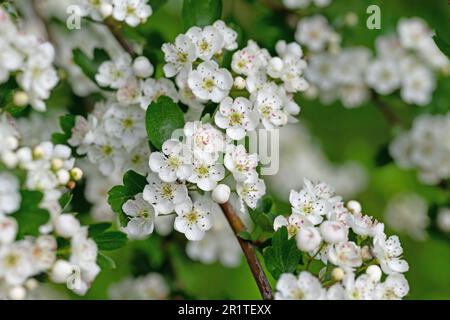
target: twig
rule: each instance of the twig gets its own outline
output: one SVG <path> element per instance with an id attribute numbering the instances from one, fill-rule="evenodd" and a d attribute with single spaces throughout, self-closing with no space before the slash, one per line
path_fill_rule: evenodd
<path id="1" fill-rule="evenodd" d="M 245 231 L 245 227 L 241 220 L 237 215 L 232 207 L 229 202 L 221 205 L 222 210 L 236 236 L 246 258 L 248 264 L 259 289 L 261 295 L 264 300 L 269 300 L 273 299 L 272 289 L 265 274 L 260 262 L 257 257 L 253 245 L 249 242 L 241 238 L 239 235 L 240 232 Z"/>
<path id="2" fill-rule="evenodd" d="M 393 113 L 389 106 L 384 102 L 380 99 L 380 97 L 376 92 L 372 91 L 372 99 L 375 104 L 377 107 L 381 112 L 383 116 L 390 125 L 393 126 L 400 125 L 401 123 L 400 119 L 399 119 L 395 113 Z"/>
<path id="3" fill-rule="evenodd" d="M 105 27 L 106 26 L 110 31 L 114 37 L 124 50 L 130 54 L 131 56 L 135 56 L 135 52 L 131 44 L 124 38 L 120 29 L 120 26 L 116 24 L 114 20 L 110 17 L 104 20 Z"/>
<path id="4" fill-rule="evenodd" d="M 56 46 L 56 42 L 53 35 L 52 31 L 45 17 L 43 16 L 41 11 L 37 0 L 32 0 L 32 8 L 35 15 L 40 21 L 42 24 L 45 30 L 47 41 L 49 41 L 57 50 Z"/>

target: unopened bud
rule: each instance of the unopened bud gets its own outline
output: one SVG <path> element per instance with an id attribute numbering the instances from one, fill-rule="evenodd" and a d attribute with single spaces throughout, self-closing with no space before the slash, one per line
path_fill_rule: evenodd
<path id="1" fill-rule="evenodd" d="M 83 172 L 80 168 L 76 167 L 74 167 L 74 168 L 70 170 L 70 174 L 71 178 L 75 181 L 79 181 L 83 176 Z"/>
<path id="2" fill-rule="evenodd" d="M 14 93 L 13 100 L 14 105 L 21 107 L 27 106 L 29 102 L 29 97 L 27 93 L 23 91 L 19 91 Z"/>
<path id="3" fill-rule="evenodd" d="M 230 186 L 228 186 L 224 184 L 220 184 L 213 190 L 212 195 L 212 197 L 214 201 L 220 204 L 226 203 L 229 199 L 231 191 L 229 187 Z"/>
<path id="4" fill-rule="evenodd" d="M 245 88 L 246 84 L 246 80 L 242 77 L 239 76 L 234 79 L 234 87 L 239 90 L 243 90 Z"/>
<path id="5" fill-rule="evenodd" d="M 333 279 L 333 280 L 338 281 L 342 280 L 344 278 L 345 274 L 344 270 L 341 268 L 337 267 L 333 269 L 331 275 Z"/>
<path id="6" fill-rule="evenodd" d="M 382 272 L 379 266 L 375 265 L 371 265 L 367 268 L 366 273 L 372 281 L 377 282 L 379 282 L 381 278 L 382 274 Z"/>

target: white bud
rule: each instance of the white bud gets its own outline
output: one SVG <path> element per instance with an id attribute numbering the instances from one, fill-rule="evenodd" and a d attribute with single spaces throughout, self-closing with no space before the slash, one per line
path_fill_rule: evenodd
<path id="1" fill-rule="evenodd" d="M 314 227 L 304 227 L 299 230 L 296 236 L 297 247 L 301 250 L 303 251 L 310 252 L 316 250 L 319 246 L 322 240 L 319 231 Z"/>
<path id="2" fill-rule="evenodd" d="M 33 278 L 28 279 L 25 283 L 25 286 L 27 290 L 31 291 L 36 289 L 37 288 L 39 284 L 37 280 Z"/>
<path id="3" fill-rule="evenodd" d="M 225 203 L 229 200 L 231 191 L 229 187 L 230 186 L 228 186 L 224 184 L 220 184 L 216 186 L 212 193 L 212 199 L 216 202 L 220 204 L 224 204 Z"/>
<path id="4" fill-rule="evenodd" d="M 51 280 L 56 283 L 66 283 L 66 282 L 70 275 L 74 272 L 74 268 L 72 264 L 65 260 L 57 260 L 54 265 L 51 271 L 50 276 Z"/>
<path id="5" fill-rule="evenodd" d="M 20 148 L 17 152 L 17 156 L 20 163 L 25 164 L 31 162 L 33 157 L 32 153 L 30 149 L 26 147 L 22 148 Z"/>
<path id="6" fill-rule="evenodd" d="M 337 267 L 333 269 L 331 275 L 333 279 L 333 280 L 338 281 L 342 280 L 344 278 L 345 274 L 344 270 L 341 268 Z"/>
<path id="7" fill-rule="evenodd" d="M 13 300 L 24 300 L 26 297 L 26 293 L 27 293 L 24 287 L 22 286 L 15 286 L 9 289 L 9 297 Z"/>
<path id="8" fill-rule="evenodd" d="M 113 10 L 113 6 L 111 4 L 107 3 L 102 3 L 99 10 L 103 18 L 109 17 L 112 14 Z"/>
<path id="9" fill-rule="evenodd" d="M 56 172 L 56 175 L 60 184 L 62 185 L 66 185 L 70 180 L 70 175 L 68 171 L 64 169 L 61 169 Z"/>
<path id="10" fill-rule="evenodd" d="M 347 207 L 351 212 L 356 214 L 357 213 L 361 213 L 362 209 L 361 205 L 358 201 L 352 200 L 347 203 Z"/>
<path id="11" fill-rule="evenodd" d="M 23 91 L 19 91 L 15 93 L 14 92 L 13 101 L 14 105 L 21 107 L 28 105 L 29 101 L 29 97 L 27 93 Z"/>
<path id="12" fill-rule="evenodd" d="M 83 172 L 80 168 L 76 167 L 70 170 L 70 174 L 71 178 L 75 181 L 79 181 L 82 177 L 83 176 Z"/>
<path id="13" fill-rule="evenodd" d="M 239 76 L 234 79 L 234 87 L 239 90 L 243 90 L 246 86 L 246 80 L 242 77 Z"/>
<path id="14" fill-rule="evenodd" d="M 18 139 L 13 136 L 8 136 L 5 140 L 6 143 L 9 149 L 16 149 L 18 147 L 19 143 Z"/>
<path id="15" fill-rule="evenodd" d="M 450 230 L 450 209 L 446 208 L 447 209 L 441 209 L 438 214 L 437 219 L 437 224 L 440 229 L 445 232 L 449 232 Z"/>
<path id="16" fill-rule="evenodd" d="M 71 214 L 61 214 L 61 215 L 57 217 L 54 219 L 54 223 L 55 229 L 57 234 L 63 237 L 69 238 L 74 236 L 80 229 L 80 222 Z"/>
<path id="17" fill-rule="evenodd" d="M 284 63 L 282 59 L 278 57 L 273 57 L 269 62 L 269 67 L 273 70 L 277 72 L 281 72 L 282 71 L 284 67 Z"/>
<path id="18" fill-rule="evenodd" d="M 382 272 L 379 266 L 375 265 L 371 265 L 367 268 L 366 273 L 372 281 L 377 282 L 379 282 L 381 278 L 382 274 Z"/>
<path id="19" fill-rule="evenodd" d="M 17 166 L 18 160 L 19 160 L 17 156 L 14 152 L 4 152 L 2 155 L 2 160 L 5 165 L 9 168 L 13 168 Z"/>
<path id="20" fill-rule="evenodd" d="M 154 72 L 154 68 L 153 66 L 147 58 L 143 56 L 139 56 L 134 60 L 133 65 L 133 69 L 134 73 L 137 77 L 144 78 L 150 77 L 153 73 Z"/>
<path id="21" fill-rule="evenodd" d="M 361 249 L 361 256 L 363 260 L 371 260 L 373 257 L 370 251 L 370 248 L 367 246 L 363 246 Z"/>
<path id="22" fill-rule="evenodd" d="M 331 243 L 335 243 L 344 242 L 348 240 L 348 229 L 341 223 L 337 221 L 324 221 L 320 226 L 320 231 L 323 238 L 326 242 Z"/>
<path id="23" fill-rule="evenodd" d="M 55 158 L 51 160 L 51 165 L 52 169 L 56 171 L 57 170 L 58 170 L 62 167 L 64 163 L 61 159 L 57 158 Z"/>
<path id="24" fill-rule="evenodd" d="M 33 150 L 33 156 L 37 159 L 41 159 L 44 155 L 45 154 L 45 150 L 40 146 L 36 146 Z"/>

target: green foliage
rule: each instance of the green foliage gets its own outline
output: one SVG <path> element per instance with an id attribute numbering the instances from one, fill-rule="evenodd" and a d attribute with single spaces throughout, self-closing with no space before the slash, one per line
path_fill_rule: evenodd
<path id="1" fill-rule="evenodd" d="M 160 150 L 164 141 L 170 138 L 174 130 L 184 127 L 184 116 L 179 106 L 168 97 L 162 96 L 155 102 L 151 103 L 146 112 L 146 128 L 149 139 L 153 146 Z"/>
<path id="2" fill-rule="evenodd" d="M 150 0 L 148 1 L 152 8 L 153 12 L 155 12 L 161 8 L 162 6 L 166 4 L 168 0 Z"/>
<path id="3" fill-rule="evenodd" d="M 39 226 L 43 225 L 49 220 L 50 216 L 47 210 L 39 208 L 40 203 L 43 198 L 43 194 L 39 191 L 21 190 L 20 192 L 22 201 L 19 210 L 12 214 L 12 215 L 16 220 L 19 226 L 18 234 L 18 238 L 22 238 L 27 235 L 34 236 L 39 236 Z"/>
<path id="4" fill-rule="evenodd" d="M 61 133 L 53 133 L 52 136 L 52 142 L 55 144 L 63 144 L 67 145 L 70 138 L 72 134 L 72 129 L 75 125 L 75 116 L 70 114 L 66 114 L 68 115 L 64 115 L 59 118 L 59 123 L 61 128 L 63 132 Z"/>
<path id="5" fill-rule="evenodd" d="M 222 12 L 222 0 L 184 0 L 183 5 L 182 12 L 183 24 L 186 31 L 189 27 L 194 26 L 204 27 L 213 23 L 217 20 L 221 18 Z"/>
<path id="6" fill-rule="evenodd" d="M 95 223 L 97 224 L 93 224 L 89 225 L 88 229 L 88 233 L 89 237 L 93 238 L 103 233 L 109 229 L 112 225 L 111 223 Z"/>
<path id="7" fill-rule="evenodd" d="M 272 241 L 272 245 L 264 250 L 263 254 L 265 262 L 267 268 L 274 278 L 278 279 L 282 273 L 293 273 L 296 269 L 301 260 L 302 256 L 296 245 L 294 238 L 288 240 L 288 232 L 285 226 L 275 231 Z"/>
<path id="8" fill-rule="evenodd" d="M 97 244 L 99 250 L 109 251 L 114 250 L 116 250 L 126 245 L 127 241 L 127 236 L 125 233 L 118 231 L 108 231 L 99 234 L 93 237 L 93 239 Z"/>
<path id="9" fill-rule="evenodd" d="M 142 192 L 144 188 L 147 183 L 146 177 L 139 174 L 131 170 L 126 172 L 123 178 L 123 185 L 114 186 L 108 193 L 108 202 L 115 213 L 118 214 L 120 223 L 122 226 L 126 225 L 127 219 L 122 209 L 123 204 L 130 199 L 134 198 L 134 196 Z"/>
<path id="10" fill-rule="evenodd" d="M 443 34 L 437 33 L 433 38 L 435 42 L 438 47 L 446 56 L 450 58 L 450 34 L 449 32 L 445 38 Z"/>
<path id="11" fill-rule="evenodd" d="M 100 65 L 104 62 L 110 59 L 108 53 L 104 49 L 94 48 L 94 54 L 92 59 L 85 54 L 80 48 L 76 48 L 72 50 L 73 58 L 73 62 L 78 65 L 86 76 L 90 79 L 96 83 L 95 76 Z"/>
<path id="12" fill-rule="evenodd" d="M 99 251 L 97 258 L 97 262 L 101 269 L 116 269 L 116 265 L 115 261 L 111 258 L 100 252 Z"/>
<path id="13" fill-rule="evenodd" d="M 60 197 L 59 201 L 60 207 L 61 205 L 62 211 L 63 211 L 68 208 L 73 198 L 73 195 L 70 191 L 65 193 Z"/>

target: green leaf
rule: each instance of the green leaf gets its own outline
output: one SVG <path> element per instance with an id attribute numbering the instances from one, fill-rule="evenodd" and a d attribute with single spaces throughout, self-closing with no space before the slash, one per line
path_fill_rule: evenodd
<path id="1" fill-rule="evenodd" d="M 93 238 L 103 233 L 111 227 L 113 225 L 110 223 L 95 223 L 97 224 L 93 224 L 89 225 L 88 230 L 88 234 L 90 238 Z"/>
<path id="2" fill-rule="evenodd" d="M 433 36 L 433 38 L 436 44 L 442 53 L 443 53 L 448 57 L 450 58 L 450 32 L 444 39 L 444 35 L 440 34 L 442 33 L 437 33 L 437 34 Z"/>
<path id="3" fill-rule="evenodd" d="M 298 249 L 294 238 L 288 239 L 288 233 L 286 228 L 282 227 L 275 232 L 272 241 L 272 245 L 264 250 L 263 254 L 266 266 L 269 271 L 276 280 L 283 273 L 291 273 L 295 271 L 302 257 L 301 253 Z"/>
<path id="4" fill-rule="evenodd" d="M 97 244 L 99 250 L 109 251 L 118 249 L 126 245 L 127 241 L 127 236 L 125 233 L 118 231 L 108 231 L 110 232 L 105 232 L 93 237 L 93 239 Z"/>
<path id="5" fill-rule="evenodd" d="M 52 142 L 55 144 L 68 144 L 67 140 L 68 141 L 72 135 L 72 129 L 75 125 L 75 116 L 70 114 L 66 115 L 62 115 L 59 119 L 60 128 L 62 129 L 63 133 L 54 133 L 52 136 Z"/>
<path id="6" fill-rule="evenodd" d="M 250 210 L 250 216 L 255 225 L 260 227 L 264 231 L 273 231 L 273 220 L 271 214 L 274 207 L 274 203 L 272 197 L 266 196 L 259 200 L 257 206 L 254 210 Z"/>
<path id="7" fill-rule="evenodd" d="M 202 27 L 210 25 L 221 18 L 222 12 L 222 0 L 184 0 L 183 5 L 182 11 L 182 15 L 183 23 L 185 30 L 192 26 L 197 26 Z"/>
<path id="8" fill-rule="evenodd" d="M 70 191 L 65 193 L 60 197 L 59 202 L 60 206 L 61 206 L 63 212 L 68 207 L 71 202 L 73 198 L 73 195 Z"/>
<path id="9" fill-rule="evenodd" d="M 108 202 L 114 212 L 118 214 L 120 223 L 123 227 L 127 223 L 127 219 L 122 209 L 123 204 L 130 199 L 134 198 L 134 196 L 142 192 L 147 183 L 146 177 L 139 174 L 131 170 L 126 172 L 123 179 L 123 185 L 114 186 L 108 193 Z"/>
<path id="10" fill-rule="evenodd" d="M 173 102 L 170 98 L 163 96 L 156 102 L 151 103 L 146 112 L 146 128 L 150 142 L 157 148 L 160 150 L 164 141 L 170 138 L 174 130 L 184 127 L 184 117 L 183 113 L 177 104 Z"/>
<path id="11" fill-rule="evenodd" d="M 100 65 L 104 62 L 110 59 L 108 53 L 104 49 L 94 48 L 94 54 L 93 58 L 88 57 L 81 49 L 75 48 L 72 52 L 73 58 L 73 62 L 78 65 L 86 76 L 90 79 L 96 83 L 95 76 Z"/>
<path id="12" fill-rule="evenodd" d="M 150 4 L 153 11 L 154 12 L 155 12 L 161 8 L 162 6 L 166 4 L 168 0 L 149 0 L 149 4 Z"/>
<path id="13" fill-rule="evenodd" d="M 47 210 L 39 208 L 40 203 L 43 198 L 43 193 L 38 191 L 20 190 L 22 202 L 19 210 L 11 215 L 16 219 L 19 226 L 18 234 L 18 238 L 22 238 L 26 235 L 37 236 L 39 235 L 39 227 L 49 221 L 50 216 Z"/>
<path id="14" fill-rule="evenodd" d="M 101 269 L 116 269 L 116 265 L 115 261 L 111 258 L 107 256 L 100 252 L 99 252 L 97 256 L 97 262 Z"/>
<path id="15" fill-rule="evenodd" d="M 252 239 L 252 238 L 251 234 L 247 231 L 243 231 L 239 232 L 238 236 L 243 239 L 249 241 L 253 240 Z"/>

